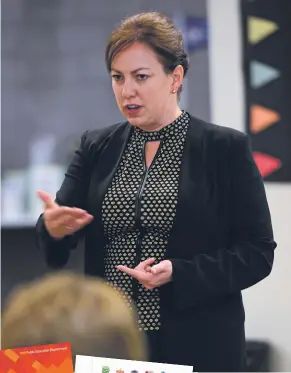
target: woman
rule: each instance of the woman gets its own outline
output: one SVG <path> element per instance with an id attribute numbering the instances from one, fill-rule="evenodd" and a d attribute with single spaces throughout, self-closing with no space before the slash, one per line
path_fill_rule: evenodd
<path id="1" fill-rule="evenodd" d="M 85 274 L 104 277 L 109 283 L 125 292 L 127 300 L 133 299 L 138 310 L 140 329 L 147 332 L 152 361 L 194 366 L 195 371 L 245 371 L 244 310 L 240 291 L 255 284 L 270 274 L 276 245 L 273 239 L 271 221 L 262 180 L 253 159 L 247 136 L 237 131 L 204 122 L 179 108 L 179 98 L 183 80 L 188 68 L 188 60 L 183 48 L 182 35 L 168 18 L 154 11 L 129 17 L 111 34 L 106 51 L 106 61 L 118 107 L 127 121 L 106 128 L 85 133 L 70 165 L 55 201 L 42 190 L 38 194 L 45 204 L 45 209 L 37 224 L 40 245 L 44 250 L 48 264 L 60 268 L 67 263 L 70 251 L 77 243 L 80 237 L 85 236 Z"/>

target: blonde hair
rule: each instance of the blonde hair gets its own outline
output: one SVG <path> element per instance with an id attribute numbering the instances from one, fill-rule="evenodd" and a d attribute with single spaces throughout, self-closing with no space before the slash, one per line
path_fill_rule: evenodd
<path id="1" fill-rule="evenodd" d="M 51 274 L 23 286 L 13 292 L 3 312 L 2 327 L 2 349 L 53 343 L 70 342 L 73 355 L 80 354 L 85 355 L 134 360 L 144 360 L 146 356 L 146 346 L 143 334 L 137 329 L 137 320 L 134 308 L 130 309 L 118 293 L 102 280 L 68 272 L 61 272 L 57 274 Z"/>

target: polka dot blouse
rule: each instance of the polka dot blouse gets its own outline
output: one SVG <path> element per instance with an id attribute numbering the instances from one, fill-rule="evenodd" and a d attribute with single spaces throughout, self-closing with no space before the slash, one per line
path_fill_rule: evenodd
<path id="1" fill-rule="evenodd" d="M 178 193 L 180 167 L 186 134 L 190 119 L 188 113 L 183 113 L 172 123 L 155 132 L 147 132 L 135 127 L 129 140 L 119 165 L 105 196 L 102 207 L 102 216 L 104 231 L 106 239 L 105 278 L 109 284 L 116 288 L 127 301 L 130 307 L 133 300 L 137 308 L 139 328 L 146 331 L 152 331 L 159 330 L 160 324 L 160 307 L 159 288 L 148 290 L 130 276 L 116 269 L 116 265 L 125 265 L 133 268 L 141 262 L 151 257 L 156 259 L 155 264 L 163 260 L 168 240 L 175 216 Z M 160 146 L 152 163 L 148 169 L 145 162 L 145 145 L 146 141 L 160 141 Z"/>

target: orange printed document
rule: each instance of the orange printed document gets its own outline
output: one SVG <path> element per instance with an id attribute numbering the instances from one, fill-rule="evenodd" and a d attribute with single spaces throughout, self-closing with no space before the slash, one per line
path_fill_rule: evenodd
<path id="1" fill-rule="evenodd" d="M 30 347 L 0 350 L 0 373 L 74 373 L 71 348 L 69 343 L 62 343 L 60 344 L 53 344 Z"/>

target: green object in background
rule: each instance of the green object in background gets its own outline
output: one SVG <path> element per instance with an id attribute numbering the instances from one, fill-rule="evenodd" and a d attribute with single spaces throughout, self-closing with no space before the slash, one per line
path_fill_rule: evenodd
<path id="1" fill-rule="evenodd" d="M 102 373 L 110 373 L 110 369 L 109 366 L 103 366 L 102 369 Z"/>

